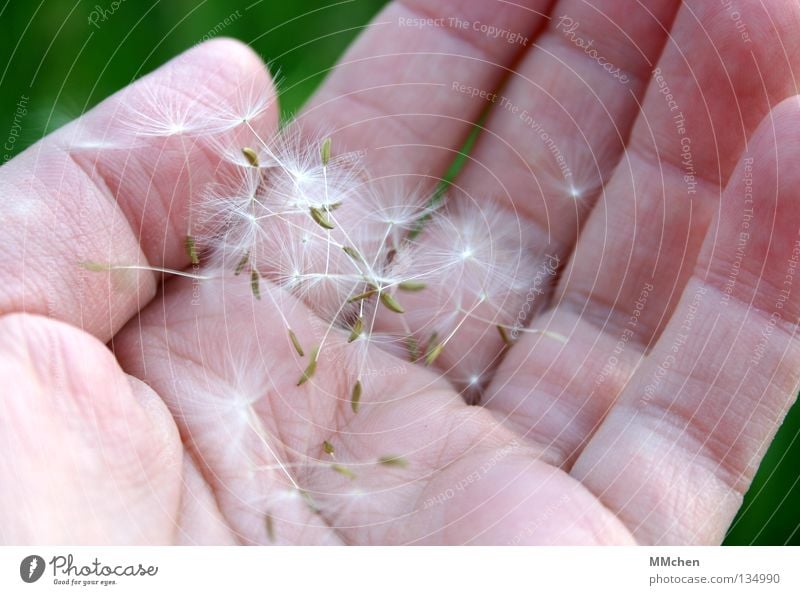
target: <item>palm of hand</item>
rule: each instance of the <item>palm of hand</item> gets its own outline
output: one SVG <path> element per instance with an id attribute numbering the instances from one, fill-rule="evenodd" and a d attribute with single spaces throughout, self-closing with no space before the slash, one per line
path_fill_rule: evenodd
<path id="1" fill-rule="evenodd" d="M 548 331 L 526 333 L 494 363 L 499 347 L 493 329 L 474 324 L 442 363 L 444 375 L 376 350 L 370 353 L 369 369 L 403 373 L 376 375 L 366 385 L 358 415 L 352 414 L 345 337 L 332 338 L 312 382 L 295 386 L 305 361 L 294 353 L 286 337 L 286 320 L 299 337 L 314 336 L 320 322 L 306 306 L 265 283 L 255 301 L 246 282 L 170 280 L 152 302 L 154 275 L 48 275 L 49 287 L 13 285 L 5 309 L 47 312 L 112 342 L 116 360 L 94 338 L 71 327 L 28 315 L 5 318 L 6 375 L 24 362 L 26 373 L 9 402 L 0 437 L 24 459 L 6 471 L 23 479 L 3 497 L 51 512 L 49 523 L 38 526 L 24 515 L 8 526 L 9 541 L 327 543 L 547 543 L 716 542 L 721 539 L 770 437 L 794 395 L 798 349 L 792 336 L 799 300 L 785 283 L 797 226 L 790 207 L 796 176 L 791 169 L 798 107 L 790 94 L 794 51 L 785 70 L 743 67 L 775 56 L 781 36 L 746 45 L 723 11 L 663 2 L 636 16 L 608 6 L 614 27 L 587 8 L 575 9 L 569 22 L 552 18 L 536 47 L 524 52 L 456 185 L 477 202 L 491 197 L 520 220 L 534 270 L 552 256 L 567 264 L 529 328 Z M 403 28 L 399 22 L 419 17 L 415 2 L 390 6 L 377 21 L 394 23 L 389 37 L 376 24 L 355 46 L 300 119 L 310 128 L 333 125 L 335 144 L 370 149 L 370 167 L 378 175 L 440 175 L 485 103 L 466 89 L 492 89 L 521 48 L 488 40 L 480 33 Z M 151 264 L 185 268 L 186 189 L 212 179 L 217 160 L 208 148 L 158 138 L 131 150 L 124 167 L 100 148 L 67 158 L 60 147 L 88 132 L 112 131 L 131 102 L 123 93 L 2 170 L 9 187 L 30 174 L 61 192 L 90 189 L 77 229 L 55 232 L 89 241 L 66 243 L 64 262 L 92 260 L 106 248 L 117 262 L 135 262 L 141 249 Z M 137 84 L 143 89 L 164 87 L 176 95 L 203 76 L 221 98 L 233 88 L 270 89 L 267 76 L 251 54 L 230 42 L 212 42 Z M 511 7 L 489 10 L 481 3 L 458 3 L 466 21 L 533 31 L 544 22 L 540 14 Z M 471 353 L 494 370 L 479 407 L 466 405 L 450 381 L 461 382 L 459 357 Z M 535 122 L 524 114 L 536 114 L 573 168 L 566 174 Z M 749 205 L 739 182 L 749 174 L 760 183 L 763 197 Z M 21 471 L 46 466 L 77 471 L 38 479 Z M 631 73 L 624 85 L 598 63 L 597 55 Z M 54 212 L 31 232 L 45 238 L 63 213 Z M 740 259 L 736 242 L 749 207 L 747 248 Z M 748 20 L 754 31 L 771 16 L 753 6 Z M 576 45 L 579 34 L 598 41 L 593 56 Z M 742 120 L 731 130 L 729 101 L 736 99 Z M 258 123 L 265 131 L 274 126 L 274 107 Z M 732 48 L 723 59 L 706 50 L 722 44 Z M 189 152 L 190 169 L 174 156 L 176 147 Z M 764 328 L 774 329 L 760 350 L 753 349 Z M 681 52 L 705 57 L 689 66 Z M 676 11 L 670 42 L 658 56 Z M 657 58 L 662 75 L 647 80 Z M 404 50 L 412 37 L 422 55 Z M 117 211 L 104 198 L 107 190 L 117 199 Z M 47 291 L 60 295 L 55 307 L 47 301 Z M 419 89 L 430 95 L 420 110 Z"/>

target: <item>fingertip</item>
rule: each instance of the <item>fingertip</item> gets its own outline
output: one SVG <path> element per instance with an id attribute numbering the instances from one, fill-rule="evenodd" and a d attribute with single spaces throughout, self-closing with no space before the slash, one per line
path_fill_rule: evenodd
<path id="1" fill-rule="evenodd" d="M 192 47 L 199 51 L 212 54 L 241 64 L 245 67 L 254 68 L 263 68 L 264 64 L 259 54 L 249 45 L 237 39 L 225 36 L 222 36 L 203 41 Z"/>
<path id="2" fill-rule="evenodd" d="M 716 225 L 711 228 L 698 263 L 698 269 L 706 280 L 719 287 L 727 296 L 772 312 L 777 305 L 794 321 L 800 314 L 800 301 L 792 295 L 792 299 L 779 299 L 782 292 L 790 291 L 800 256 L 800 210 L 798 206 L 800 187 L 800 96 L 791 96 L 778 103 L 763 120 L 751 138 L 723 193 Z"/>
<path id="3" fill-rule="evenodd" d="M 794 180 L 800 179 L 800 173 L 796 167 L 797 159 L 800 154 L 800 95 L 794 95 L 784 99 L 773 107 L 763 119 L 750 140 L 744 153 L 743 160 L 751 160 L 763 171 L 779 174 L 779 179 Z"/>
<path id="4" fill-rule="evenodd" d="M 266 85 L 265 90 L 274 91 L 274 84 L 267 67 L 261 56 L 253 49 L 242 41 L 228 37 L 218 37 L 209 40 L 203 41 L 191 47 L 175 58 L 168 64 L 177 63 L 183 68 L 187 62 L 194 64 L 207 71 L 217 72 L 230 78 L 239 80 L 254 79 Z"/>

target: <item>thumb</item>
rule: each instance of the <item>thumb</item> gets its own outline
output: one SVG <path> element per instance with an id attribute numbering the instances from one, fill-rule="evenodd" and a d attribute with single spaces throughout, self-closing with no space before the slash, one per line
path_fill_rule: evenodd
<path id="1" fill-rule="evenodd" d="M 174 423 L 160 400 L 146 385 L 125 375 L 111 354 L 97 339 L 68 325 L 32 315 L 11 315 L 0 318 L 0 385 L 5 388 L 0 404 L 0 456 L 0 542 L 7 544 L 43 543 L 54 544 L 161 544 L 170 540 L 179 503 L 182 448 Z"/>

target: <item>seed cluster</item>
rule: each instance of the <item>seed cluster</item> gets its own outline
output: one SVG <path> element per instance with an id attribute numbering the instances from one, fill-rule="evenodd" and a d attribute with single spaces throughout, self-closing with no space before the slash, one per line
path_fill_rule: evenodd
<path id="1" fill-rule="evenodd" d="M 368 351 L 376 346 L 426 366 L 435 365 L 464 327 L 477 328 L 490 340 L 498 351 L 510 344 L 510 328 L 518 318 L 520 298 L 531 276 L 516 220 L 500 210 L 466 200 L 448 201 L 445 196 L 435 200 L 390 181 L 371 179 L 361 164 L 360 154 L 336 152 L 330 137 L 310 142 L 291 125 L 265 142 L 253 135 L 253 145 L 223 148 L 219 153 L 228 157 L 229 171 L 206 190 L 194 214 L 192 235 L 187 239 L 187 252 L 194 261 L 198 247 L 206 252 L 214 264 L 237 275 L 247 273 L 254 299 L 262 299 L 261 282 L 273 283 L 300 298 L 330 326 L 319 344 L 312 345 L 313 338 L 300 336 L 285 323 L 291 347 L 302 357 L 309 353 L 307 366 L 298 377 L 298 387 L 312 380 L 325 342 L 333 330 L 343 331 L 354 354 L 352 409 L 358 411 Z M 486 374 L 485 361 L 470 361 L 470 350 L 463 350 L 441 367 L 465 387 Z"/>
<path id="2" fill-rule="evenodd" d="M 279 303 L 273 304 L 284 325 L 287 353 L 295 353 L 303 363 L 296 382 L 298 392 L 313 386 L 327 341 L 337 334 L 348 353 L 347 362 L 350 414 L 355 416 L 366 406 L 362 399 L 368 389 L 370 354 L 375 349 L 385 350 L 413 364 L 436 368 L 461 390 L 481 392 L 495 356 L 510 346 L 519 329 L 520 305 L 536 272 L 516 216 L 484 201 L 422 192 L 401 181 L 372 178 L 363 165 L 363 155 L 339 151 L 330 136 L 308 134 L 292 123 L 267 140 L 258 135 L 254 122 L 269 105 L 259 97 L 245 92 L 240 105 L 189 111 L 162 101 L 160 110 L 130 119 L 133 137 L 175 137 L 205 142 L 221 163 L 214 180 L 194 200 L 184 245 L 193 271 L 177 271 L 132 264 L 85 262 L 88 270 L 147 269 L 202 279 L 231 276 L 248 285 L 254 300 L 275 300 L 276 291 L 265 291 L 265 283 L 298 297 L 326 324 L 322 336 L 304 336 L 291 326 Z M 357 476 L 351 467 L 335 458 L 336 444 L 326 440 L 319 449 L 330 461 L 312 463 L 351 481 Z M 372 459 L 372 467 L 404 469 L 410 462 L 397 454 Z M 278 460 L 278 465 L 313 511 L 320 507 Z M 275 539 L 275 516 L 265 511 L 265 530 L 270 540 Z M 476 356 L 477 344 L 488 346 Z"/>

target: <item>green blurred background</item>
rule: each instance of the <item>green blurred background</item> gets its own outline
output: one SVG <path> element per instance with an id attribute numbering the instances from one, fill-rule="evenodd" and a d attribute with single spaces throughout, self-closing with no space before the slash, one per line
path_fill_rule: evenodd
<path id="1" fill-rule="evenodd" d="M 260 1 L 214 0 L 91 0 L 87 1 L 53 0 L 0 0 L 0 45 L 4 59 L 0 61 L 0 133 L 13 130 L 16 108 L 21 103 L 28 113 L 16 119 L 22 128 L 11 151 L 0 151 L 10 157 L 47 133 L 77 116 L 107 96 L 201 40 L 205 36 L 224 35 L 241 39 L 256 49 L 279 75 L 281 104 L 284 118 L 297 111 L 351 41 L 385 2 L 381 0 L 268 0 Z M 778 434 L 728 535 L 726 544 L 800 545 L 800 406 L 795 406 Z"/>

